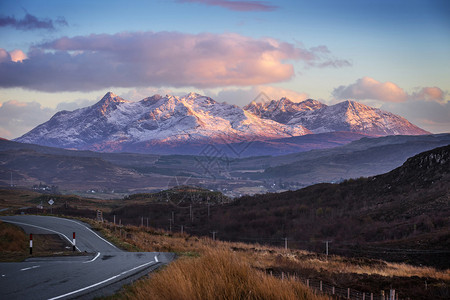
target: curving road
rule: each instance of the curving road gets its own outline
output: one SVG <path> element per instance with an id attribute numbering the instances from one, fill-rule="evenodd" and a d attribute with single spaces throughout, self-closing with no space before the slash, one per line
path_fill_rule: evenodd
<path id="1" fill-rule="evenodd" d="M 54 217 L 42 216 L 21 215 L 0 217 L 0 220 L 18 225 L 28 233 L 40 234 L 51 233 L 59 234 L 72 244 L 72 234 L 76 232 L 76 247 L 78 251 L 93 253 L 92 256 L 37 258 L 28 259 L 24 262 L 16 263 L 0 263 L 0 290 L 2 299 L 69 299 L 76 298 L 91 299 L 97 296 L 102 296 L 112 294 L 122 286 L 173 260 L 175 254 L 169 253 L 147 252 L 126 252 L 121 250 L 90 229 L 89 225 L 79 221 Z"/>

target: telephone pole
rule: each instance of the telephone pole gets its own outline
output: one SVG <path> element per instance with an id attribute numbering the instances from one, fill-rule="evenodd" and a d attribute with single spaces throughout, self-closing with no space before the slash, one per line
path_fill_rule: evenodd
<path id="1" fill-rule="evenodd" d="M 323 241 L 326 245 L 326 256 L 328 260 L 329 248 L 329 243 L 333 242 L 330 240 L 325 240 L 327 241 Z"/>

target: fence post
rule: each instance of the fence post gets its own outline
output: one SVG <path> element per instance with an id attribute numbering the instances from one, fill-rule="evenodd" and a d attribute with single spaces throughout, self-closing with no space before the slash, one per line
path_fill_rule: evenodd
<path id="1" fill-rule="evenodd" d="M 32 255 L 32 248 L 33 244 L 32 235 L 30 232 L 30 243 L 29 241 L 30 249 L 30 255 Z"/>
<path id="2" fill-rule="evenodd" d="M 306 282 L 307 287 L 309 288 L 310 284 L 309 286 L 309 279 L 307 279 Z"/>
<path id="3" fill-rule="evenodd" d="M 373 300 L 373 293 L 370 294 L 370 299 Z"/>
<path id="4" fill-rule="evenodd" d="M 333 285 L 332 290 L 332 294 L 335 295 L 335 287 Z"/>
<path id="5" fill-rule="evenodd" d="M 365 291 L 362 296 L 362 300 L 365 300 Z"/>
<path id="6" fill-rule="evenodd" d="M 385 300 L 385 293 L 383 289 L 381 292 L 381 297 L 380 298 L 381 300 Z"/>
<path id="7" fill-rule="evenodd" d="M 350 288 L 348 288 L 347 291 L 347 299 L 350 299 Z"/>
<path id="8" fill-rule="evenodd" d="M 389 300 L 390 299 L 391 300 L 395 300 L 395 289 L 391 289 L 390 292 Z"/>
<path id="9" fill-rule="evenodd" d="M 322 279 L 320 282 L 320 291 L 322 291 Z"/>

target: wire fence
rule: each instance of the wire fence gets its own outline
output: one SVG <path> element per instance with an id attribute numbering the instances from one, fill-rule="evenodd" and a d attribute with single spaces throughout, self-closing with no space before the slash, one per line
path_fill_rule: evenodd
<path id="1" fill-rule="evenodd" d="M 399 298 L 399 295 L 397 291 L 393 289 L 389 290 L 383 290 L 376 292 L 365 292 L 356 290 L 351 288 L 347 288 L 339 287 L 323 281 L 313 279 L 309 279 L 301 277 L 296 274 L 292 274 L 281 272 L 281 274 L 274 274 L 270 271 L 270 275 L 277 277 L 283 279 L 281 280 L 289 279 L 301 282 L 311 289 L 315 293 L 329 296 L 330 299 L 339 300 L 343 299 L 362 300 L 407 300 L 410 298 Z"/>

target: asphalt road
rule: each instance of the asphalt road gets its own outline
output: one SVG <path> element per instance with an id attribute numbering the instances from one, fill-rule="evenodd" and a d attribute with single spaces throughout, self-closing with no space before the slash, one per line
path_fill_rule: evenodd
<path id="1" fill-rule="evenodd" d="M 122 285 L 127 284 L 164 264 L 169 263 L 175 256 L 171 253 L 145 252 L 128 252 L 122 251 L 93 231 L 83 222 L 61 218 L 41 216 L 22 215 L 0 217 L 2 221 L 15 224 L 23 228 L 26 232 L 35 234 L 58 233 L 72 243 L 73 232 L 76 232 L 76 246 L 79 251 L 92 253 L 91 256 L 58 257 L 42 258 L 32 258 L 20 263 L 0 263 L 0 299 L 71 299 L 76 298 L 91 299 L 97 296 L 112 294 L 119 289 Z"/>

